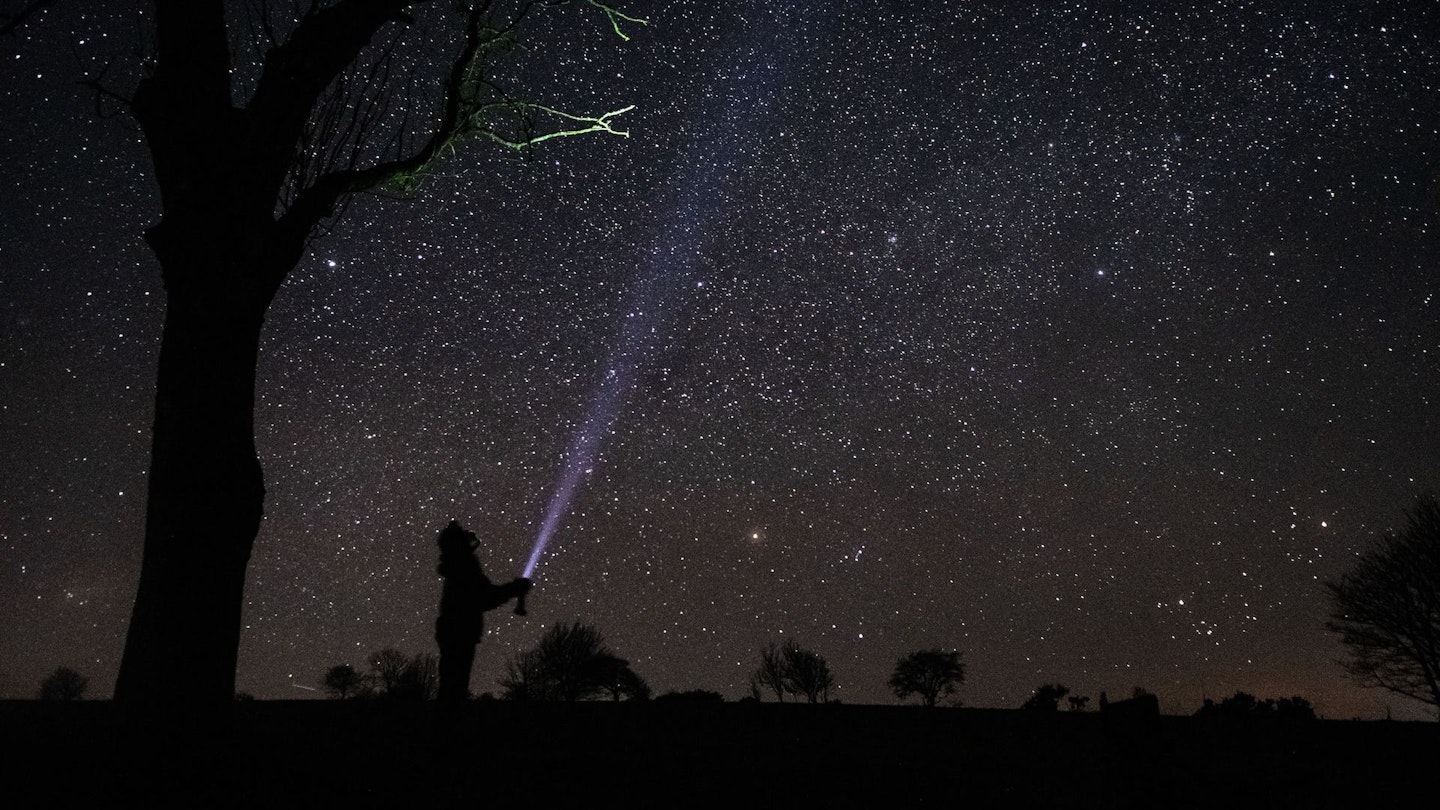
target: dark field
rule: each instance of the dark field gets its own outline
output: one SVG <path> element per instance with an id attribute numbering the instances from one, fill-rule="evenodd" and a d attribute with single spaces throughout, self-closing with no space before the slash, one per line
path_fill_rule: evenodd
<path id="1" fill-rule="evenodd" d="M 22 807 L 162 805 L 319 808 L 464 807 L 932 807 L 1046 806 L 1055 807 L 1392 807 L 1418 791 L 1423 807 L 1434 797 L 1440 763 L 1440 724 L 1339 721 L 1224 723 L 1176 716 L 1118 728 L 1096 713 L 1037 715 L 1017 711 L 874 706 L 679 703 L 542 705 L 485 702 L 468 704 L 444 745 L 430 705 L 316 701 L 236 703 L 229 735 L 217 740 L 132 731 L 109 703 L 51 704 L 16 702 L 0 704 L 6 795 L 28 797 Z"/>

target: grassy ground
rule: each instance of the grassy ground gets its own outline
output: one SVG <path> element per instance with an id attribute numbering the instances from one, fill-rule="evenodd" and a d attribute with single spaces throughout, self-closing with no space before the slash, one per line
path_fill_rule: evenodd
<path id="1" fill-rule="evenodd" d="M 440 719 L 432 705 L 287 701 L 237 703 L 225 734 L 200 734 L 128 721 L 109 704 L 0 703 L 4 781 L 34 800 L 17 806 L 69 807 L 142 805 L 346 808 L 519 806 L 532 807 L 992 807 L 1289 807 L 1392 806 L 1414 790 L 1433 798 L 1440 757 L 1440 724 L 1337 721 L 1232 724 L 1169 716 L 1149 725 L 1114 727 L 1094 713 L 1039 716 L 1016 711 L 877 706 L 742 704 L 585 704 L 566 706 L 473 702 L 456 715 Z"/>

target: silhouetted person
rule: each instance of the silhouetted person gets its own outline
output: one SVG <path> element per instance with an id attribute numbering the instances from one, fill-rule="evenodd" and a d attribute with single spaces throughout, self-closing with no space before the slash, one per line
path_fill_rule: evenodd
<path id="1" fill-rule="evenodd" d="M 483 635 L 483 613 L 500 606 L 513 599 L 522 599 L 532 586 L 530 579 L 517 578 L 504 585 L 494 585 L 484 574 L 474 552 L 479 543 L 475 534 L 466 530 L 454 519 L 437 536 L 440 553 L 439 574 L 444 579 L 435 636 L 440 650 L 439 673 L 440 682 L 438 698 L 443 703 L 459 703 L 466 699 L 475 650 Z"/>

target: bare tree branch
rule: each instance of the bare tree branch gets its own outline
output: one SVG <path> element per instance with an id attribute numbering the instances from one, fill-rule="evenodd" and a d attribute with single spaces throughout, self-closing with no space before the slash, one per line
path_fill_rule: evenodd
<path id="1" fill-rule="evenodd" d="M 629 138 L 629 131 L 613 129 L 613 118 L 635 109 L 632 105 L 596 116 L 586 116 L 571 114 L 539 104 L 519 103 L 518 108 L 525 110 L 532 110 L 546 113 L 588 126 L 559 130 L 519 140 L 513 140 L 505 137 L 492 129 L 481 130 L 485 136 L 498 143 L 516 150 L 526 149 L 548 140 L 560 137 L 569 137 L 601 132 Z"/>
<path id="2" fill-rule="evenodd" d="M 387 85 L 390 72 L 372 73 L 354 88 L 345 88 L 343 76 L 332 98 L 346 98 L 314 122 L 319 127 L 305 138 L 350 144 L 350 153 L 343 161 L 338 154 L 308 156 L 295 177 L 295 188 L 281 220 L 281 227 L 291 234 L 310 233 L 323 220 L 332 216 L 345 196 L 389 185 L 407 194 L 422 185 L 432 163 L 455 152 L 461 142 L 479 136 L 513 149 L 525 150 L 550 139 L 602 132 L 627 138 L 629 132 L 615 128 L 615 118 L 633 109 L 633 105 L 594 116 L 569 113 L 552 107 L 516 99 L 489 77 L 492 57 L 509 51 L 515 45 L 515 31 L 527 15 L 539 5 L 563 5 L 563 2 L 533 0 L 524 4 L 507 20 L 499 24 L 488 15 L 490 2 L 460 10 L 466 15 L 464 43 L 445 84 L 440 119 L 428 136 L 408 154 L 403 153 L 412 104 L 403 104 L 407 119 L 380 153 L 395 149 L 395 156 L 362 167 L 361 156 L 371 152 L 364 142 L 381 124 L 384 102 L 369 94 L 372 87 Z M 578 125 L 538 134 L 535 125 L 536 114 L 544 114 Z M 516 133 L 502 132 L 495 123 L 507 119 L 515 122 Z M 611 16 L 641 22 L 600 4 L 591 3 Z M 336 132 L 338 116 L 344 109 L 350 118 L 344 131 Z"/>
<path id="3" fill-rule="evenodd" d="M 97 118 L 106 119 L 113 118 L 129 110 L 133 105 L 133 99 L 115 90 L 106 84 L 105 79 L 114 64 L 115 60 L 112 56 L 97 73 L 79 81 L 79 85 L 89 88 L 93 91 L 95 99 L 95 114 Z M 111 111 L 106 111 L 104 103 L 105 99 L 109 99 L 118 103 L 121 108 Z M 82 62 L 77 51 L 74 55 L 78 66 Z"/>
<path id="4" fill-rule="evenodd" d="M 328 88 L 371 42 L 375 35 L 388 23 L 409 24 L 411 19 L 405 10 L 426 0 L 343 0 L 335 5 L 308 10 L 283 44 L 270 49 L 247 112 L 252 127 L 266 134 L 262 141 L 273 146 L 274 152 L 267 163 L 268 179 L 278 190 L 292 162 L 294 144 L 300 142 L 313 108 Z"/>
<path id="5" fill-rule="evenodd" d="M 607 16 L 615 33 L 624 41 L 629 41 L 630 37 L 621 29 L 620 20 L 641 25 L 648 25 L 648 20 L 631 16 L 619 11 L 613 7 L 594 0 L 585 0 L 588 4 L 603 11 Z"/>

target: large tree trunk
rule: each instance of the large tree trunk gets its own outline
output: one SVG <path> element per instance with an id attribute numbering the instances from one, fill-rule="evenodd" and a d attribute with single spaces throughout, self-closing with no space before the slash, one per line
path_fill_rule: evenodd
<path id="1" fill-rule="evenodd" d="M 427 0 L 350 0 L 309 6 L 284 41 L 266 50 L 248 106 L 237 109 L 232 98 L 231 46 L 223 0 L 154 0 L 156 44 L 151 73 L 138 84 L 131 107 L 151 153 L 163 216 L 146 234 L 161 267 L 168 299 L 159 365 L 144 553 L 139 586 L 115 690 L 116 701 L 182 712 L 232 701 L 246 568 L 262 514 L 264 488 L 253 439 L 253 405 L 260 331 L 268 305 L 318 223 L 332 217 L 336 204 L 349 193 L 426 165 L 453 139 L 465 119 L 458 94 L 477 58 L 488 44 L 484 3 L 466 13 L 466 49 L 448 70 L 444 120 L 415 153 L 358 170 L 343 158 L 360 150 L 368 107 L 333 132 L 311 133 L 307 127 L 317 103 L 385 25 L 410 22 L 405 10 Z M 302 154 L 321 161 L 322 173 L 287 195 L 287 182 L 305 183 L 290 174 Z"/>
<path id="2" fill-rule="evenodd" d="M 133 108 L 151 152 L 162 209 L 161 220 L 145 234 L 162 270 L 167 300 L 157 379 L 144 551 L 139 584 L 115 691 L 115 700 L 148 709 L 174 709 L 180 714 L 233 701 L 246 568 L 262 515 L 264 488 L 254 443 L 254 395 L 260 333 L 268 304 L 298 254 L 304 233 L 286 240 L 287 256 L 276 256 L 275 192 L 284 168 L 275 168 L 265 148 L 273 146 L 230 101 L 230 73 L 223 4 L 216 0 L 157 0 L 158 53 L 156 71 L 137 87 Z M 293 148 L 294 137 L 280 140 L 286 150 Z"/>
<path id="3" fill-rule="evenodd" d="M 253 406 L 259 337 L 269 296 L 233 282 L 244 275 L 225 264 L 243 259 L 233 255 L 217 260 L 219 266 L 181 274 L 166 266 L 167 281 L 184 276 L 186 284 L 167 283 L 168 299 L 159 363 L 142 572 L 115 691 L 116 700 L 151 706 L 211 705 L 232 701 L 246 566 L 261 519 L 264 489 L 253 437 Z"/>

